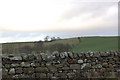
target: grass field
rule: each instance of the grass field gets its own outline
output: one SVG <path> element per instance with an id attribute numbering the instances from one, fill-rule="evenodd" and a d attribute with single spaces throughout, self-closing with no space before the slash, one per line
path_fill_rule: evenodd
<path id="1" fill-rule="evenodd" d="M 76 38 L 70 38 L 68 39 L 64 39 L 58 40 L 51 42 L 45 42 L 44 45 L 47 46 L 58 43 L 66 44 L 73 45 L 78 45 L 79 44 L 79 40 Z"/>
<path id="2" fill-rule="evenodd" d="M 118 50 L 118 37 L 82 37 L 81 39 L 81 43 L 75 46 L 71 51 L 76 52 L 80 52 L 83 51 L 81 52 L 94 51 L 101 51 L 114 50 Z"/>
<path id="3" fill-rule="evenodd" d="M 44 42 L 44 45 L 47 46 L 58 43 L 67 44 L 74 45 L 74 49 L 73 47 L 70 51 L 76 52 L 80 52 L 95 51 L 103 51 L 114 50 L 118 50 L 118 38 L 117 36 L 115 37 L 81 37 L 81 40 L 80 44 L 78 38 L 75 38 L 63 39 L 50 42 Z M 20 48 L 19 47 L 27 46 L 26 45 L 33 47 L 31 46 L 34 46 L 34 42 L 16 42 L 12 43 L 5 43 L 3 44 L 3 48 L 6 47 L 11 48 L 9 49 L 14 49 L 14 51 L 16 51 Z"/>

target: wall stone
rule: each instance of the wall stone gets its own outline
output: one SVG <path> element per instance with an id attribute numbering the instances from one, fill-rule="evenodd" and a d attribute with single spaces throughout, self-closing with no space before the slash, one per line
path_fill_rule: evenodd
<path id="1" fill-rule="evenodd" d="M 5 54 L 2 55 L 2 78 L 39 78 L 51 79 L 56 80 L 60 78 L 68 79 L 85 78 L 116 78 L 120 79 L 120 51 L 108 51 L 104 52 L 83 52 L 77 53 L 67 52 L 48 54 L 44 53 L 36 54 L 28 54 L 22 53 L 18 55 L 12 54 L 7 55 Z"/>

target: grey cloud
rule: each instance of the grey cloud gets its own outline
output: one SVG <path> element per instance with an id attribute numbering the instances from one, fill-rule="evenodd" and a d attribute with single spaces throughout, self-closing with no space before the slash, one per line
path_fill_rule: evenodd
<path id="1" fill-rule="evenodd" d="M 49 36 L 53 37 L 53 36 L 57 37 L 61 35 L 59 35 L 58 36 L 58 32 L 21 32 L 7 31 L 0 31 L 0 35 L 1 33 L 0 38 L 0 43 L 7 42 L 14 42 L 18 41 L 16 42 L 27 41 L 36 41 L 41 40 L 41 37 Z M 61 32 L 59 33 L 61 34 Z"/>
<path id="2" fill-rule="evenodd" d="M 69 10 L 66 12 L 65 13 L 62 17 L 62 19 L 70 19 L 74 17 L 76 17 L 83 14 L 88 13 L 92 13 L 92 17 L 97 17 L 103 15 L 104 15 L 105 11 L 107 11 L 109 7 L 117 5 L 117 3 L 113 2 L 88 2 L 90 3 L 86 2 L 81 2 L 77 1 L 79 2 L 74 3 L 73 8 Z"/>
<path id="3" fill-rule="evenodd" d="M 71 18 L 75 17 L 79 17 L 78 16 L 86 13 L 90 13 L 93 15 L 89 18 L 96 18 L 101 17 L 103 18 L 103 22 L 100 22 L 103 24 L 94 25 L 93 24 L 94 28 L 84 30 L 82 29 L 83 30 L 77 29 L 79 30 L 65 31 L 59 31 L 45 32 L 47 31 L 42 32 L 36 31 L 38 32 L 33 31 L 35 32 L 22 32 L 6 31 L 0 31 L 0 43 L 3 42 L 8 42 L 25 41 L 34 41 L 32 40 L 38 41 L 40 36 L 40 39 L 42 35 L 47 36 L 51 36 L 51 37 L 55 36 L 56 37 L 67 38 L 81 36 L 97 36 L 101 35 L 106 36 L 114 35 L 117 36 L 118 34 L 118 30 L 117 17 L 118 17 L 116 12 L 116 15 L 113 15 L 106 17 L 105 13 L 111 6 L 115 6 L 118 4 L 116 3 L 110 2 L 108 3 L 104 2 L 98 3 L 96 2 L 92 3 L 94 2 L 88 3 L 84 3 L 74 2 L 74 4 L 73 8 L 65 12 L 66 13 L 62 16 L 61 20 L 73 19 Z M 104 21 L 104 25 L 103 23 Z"/>
<path id="4" fill-rule="evenodd" d="M 8 34 L 9 33 L 8 37 L 6 34 L 4 37 L 2 36 L 0 36 L 0 43 L 3 42 L 1 43 L 6 42 L 19 42 L 23 41 L 21 42 L 28 41 L 36 41 L 40 40 L 42 33 L 44 36 L 48 36 L 47 35 L 52 37 L 55 36 L 55 37 L 68 38 L 82 36 L 97 36 L 104 35 L 102 36 L 116 35 L 114 36 L 118 35 L 117 30 L 116 28 L 110 27 L 108 28 L 104 28 L 106 29 L 100 28 L 96 28 L 88 30 L 84 30 L 70 31 L 62 31 L 56 32 L 58 31 L 54 32 L 56 31 L 52 32 L 46 32 L 40 33 L 42 32 L 37 32 L 23 33 L 19 32 L 21 33 L 17 32 L 3 32 L 2 35 L 7 33 Z M 2 38 L 5 39 L 3 38 L 7 39 L 5 41 L 1 41 L 2 39 Z M 15 33 L 14 35 L 12 34 Z"/>
<path id="5" fill-rule="evenodd" d="M 35 36 L 41 35 L 40 34 L 33 32 L 20 32 L 8 31 L 1 31 L 0 33 L 1 33 L 0 37 L 25 37 L 32 36 L 30 37 Z"/>
<path id="6" fill-rule="evenodd" d="M 41 35 L 41 33 L 29 32 L 20 32 L 6 31 L 0 31 L 1 36 L 0 34 L 0 42 L 4 42 L 5 41 L 1 41 L 2 39 L 5 40 L 4 39 L 7 40 L 8 43 L 10 40 L 10 42 L 13 41 L 11 42 L 20 41 L 31 41 L 36 37 L 42 36 Z"/>

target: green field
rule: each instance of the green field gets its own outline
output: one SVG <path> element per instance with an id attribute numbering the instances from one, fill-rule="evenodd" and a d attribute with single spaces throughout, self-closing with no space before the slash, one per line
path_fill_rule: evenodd
<path id="1" fill-rule="evenodd" d="M 114 50 L 118 50 L 118 37 L 82 37 L 81 39 L 81 43 L 75 46 L 71 51 L 76 52 L 80 52 L 83 51 L 81 52 L 94 51 L 103 51 Z"/>
<path id="2" fill-rule="evenodd" d="M 47 46 L 58 43 L 67 44 L 74 46 L 70 51 L 76 52 L 80 52 L 95 51 L 105 51 L 114 50 L 118 50 L 118 37 L 116 36 L 117 37 L 113 36 L 115 37 L 83 37 L 79 38 L 81 39 L 81 42 L 79 42 L 78 38 L 71 38 L 58 40 L 50 42 L 44 42 L 44 45 Z M 22 47 L 27 46 L 25 45 L 32 47 L 33 47 L 35 43 L 33 42 L 15 42 L 11 43 L 3 43 L 3 48 L 8 48 L 15 51 L 12 52 L 16 53 L 19 52 L 19 48 Z"/>
<path id="3" fill-rule="evenodd" d="M 73 45 L 78 45 L 79 44 L 79 40 L 76 38 L 70 38 L 68 39 L 64 39 L 58 40 L 51 42 L 44 42 L 44 45 L 47 46 L 58 43 L 66 44 Z"/>
<path id="4" fill-rule="evenodd" d="M 81 52 L 94 51 L 103 51 L 114 50 L 118 50 L 118 37 L 81 37 L 81 40 L 80 44 L 78 38 L 74 38 L 59 40 L 51 42 L 45 42 L 45 46 L 46 45 L 48 46 L 52 44 L 59 43 L 66 44 L 67 43 L 71 45 L 75 45 L 75 47 L 69 51 L 77 52 Z"/>

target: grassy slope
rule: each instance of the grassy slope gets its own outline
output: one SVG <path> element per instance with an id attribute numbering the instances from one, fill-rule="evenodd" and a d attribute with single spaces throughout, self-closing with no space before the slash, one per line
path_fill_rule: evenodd
<path id="1" fill-rule="evenodd" d="M 83 37 L 81 38 L 82 42 L 76 46 L 74 46 L 76 47 L 71 50 L 75 52 L 79 52 L 84 51 L 82 52 L 89 51 L 102 51 L 113 50 L 117 50 L 118 48 L 118 37 Z"/>
<path id="2" fill-rule="evenodd" d="M 66 44 L 75 45 L 79 43 L 79 40 L 76 38 L 70 38 L 66 39 L 62 39 L 50 42 L 44 42 L 44 45 L 47 46 L 58 43 Z M 7 46 L 8 45 L 21 45 L 23 46 L 28 45 L 33 46 L 34 44 L 34 42 L 13 42 L 9 43 L 2 43 Z"/>
<path id="3" fill-rule="evenodd" d="M 15 54 L 19 53 L 20 48 L 25 47 L 23 46 L 27 46 L 34 47 L 35 43 L 36 42 L 14 42 L 10 43 L 4 43 L 3 42 L 2 47 L 4 50 L 8 50 L 5 52 L 9 51 L 8 52 Z M 67 44 L 71 45 L 75 45 L 79 44 L 79 40 L 76 38 L 70 38 L 68 39 L 63 39 L 50 42 L 44 42 L 44 45 L 47 46 L 57 43 Z"/>
<path id="4" fill-rule="evenodd" d="M 51 42 L 45 42 L 44 45 L 47 46 L 58 43 L 67 44 L 71 45 L 75 45 L 79 44 L 79 40 L 76 38 L 70 38 L 68 39 L 64 39 L 58 40 Z"/>
<path id="5" fill-rule="evenodd" d="M 118 48 L 118 37 L 81 37 L 81 41 L 83 42 L 79 43 L 79 40 L 76 38 L 63 39 L 51 42 L 44 42 L 44 45 L 47 46 L 57 43 L 67 44 L 65 43 L 67 43 L 71 45 L 75 45 L 75 46 L 71 51 L 75 52 L 79 52 L 83 51 L 81 52 L 92 51 L 102 51 L 113 50 L 117 50 Z M 34 42 L 15 42 L 13 43 L 4 43 L 3 45 L 12 49 L 15 48 L 17 51 L 19 47 L 22 47 L 26 45 L 33 46 L 34 46 Z"/>

